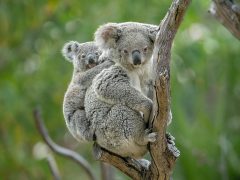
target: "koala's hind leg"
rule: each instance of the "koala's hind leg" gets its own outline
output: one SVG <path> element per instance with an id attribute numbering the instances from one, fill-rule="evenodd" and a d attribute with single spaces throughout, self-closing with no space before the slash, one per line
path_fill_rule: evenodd
<path id="1" fill-rule="evenodd" d="M 86 117 L 85 110 L 82 110 L 78 109 L 70 116 L 66 122 L 68 128 L 72 135 L 79 141 L 89 141 L 93 140 L 94 134 L 93 130 L 90 127 L 90 123 L 87 119 Z"/>

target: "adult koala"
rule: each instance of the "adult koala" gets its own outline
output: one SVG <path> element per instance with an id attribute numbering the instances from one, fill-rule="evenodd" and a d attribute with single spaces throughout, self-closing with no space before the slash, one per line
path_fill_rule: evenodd
<path id="1" fill-rule="evenodd" d="M 149 68 L 151 68 L 151 58 L 156 34 L 159 26 L 130 22 L 126 23 L 108 23 L 98 28 L 95 34 L 95 41 L 98 47 L 116 63 L 109 68 L 105 69 L 94 78 L 92 84 L 86 92 L 85 103 L 85 108 L 87 117 L 91 124 L 92 131 L 95 131 L 96 142 L 102 147 L 110 151 L 125 157 L 140 158 L 147 152 L 147 143 L 156 141 L 156 134 L 147 129 L 147 125 L 152 106 L 152 100 L 146 96 L 147 92 L 144 92 L 147 81 L 151 78 L 149 74 Z"/>
<path id="2" fill-rule="evenodd" d="M 63 105 L 63 111 L 66 124 L 71 134 L 79 141 L 86 141 L 93 140 L 93 133 L 90 129 L 90 121 L 86 117 L 85 109 L 84 104 L 85 94 L 87 89 L 91 84 L 94 77 L 105 68 L 111 66 L 114 62 L 106 61 L 99 65 L 99 58 L 102 52 L 96 45 L 94 42 L 79 43 L 76 41 L 69 41 L 64 45 L 62 49 L 62 53 L 66 60 L 70 61 L 73 65 L 74 69 L 72 79 L 65 94 Z M 101 61 L 105 60 L 102 57 Z"/>

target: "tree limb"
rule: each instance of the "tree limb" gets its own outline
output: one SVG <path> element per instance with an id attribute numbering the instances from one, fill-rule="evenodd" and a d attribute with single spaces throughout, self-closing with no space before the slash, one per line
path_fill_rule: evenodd
<path id="1" fill-rule="evenodd" d="M 104 180 L 113 180 L 114 178 L 114 174 L 112 166 L 106 163 L 102 162 L 100 162 L 101 173 L 102 177 L 101 179 Z"/>
<path id="2" fill-rule="evenodd" d="M 158 140 L 154 143 L 150 143 L 150 154 L 152 158 L 152 162 L 148 173 L 146 179 L 161 180 L 166 180 L 170 179 L 172 172 L 177 156 L 179 156 L 179 152 L 173 144 L 169 146 L 168 145 L 166 137 L 166 133 L 167 123 L 169 118 L 170 106 L 170 65 L 171 51 L 172 43 L 181 22 L 188 6 L 190 4 L 190 0 L 174 0 L 168 12 L 160 24 L 160 29 L 157 36 L 153 53 L 154 75 L 154 90 L 153 115 L 153 119 L 150 123 L 150 127 L 153 127 L 153 131 L 158 133 Z"/>
<path id="3" fill-rule="evenodd" d="M 133 179 L 137 180 L 141 180 L 143 176 L 143 173 L 146 172 L 146 168 L 145 170 L 144 167 L 141 166 L 141 164 L 134 160 L 130 160 L 126 158 L 122 158 L 122 157 L 118 155 L 108 151 L 103 148 L 102 148 L 96 143 L 94 143 L 93 150 L 94 158 L 95 156 L 96 160 L 99 160 L 106 163 L 110 164 L 114 166 L 127 175 Z"/>
<path id="4" fill-rule="evenodd" d="M 51 155 L 50 154 L 47 158 L 48 164 L 50 169 L 53 176 L 53 179 L 56 180 L 61 180 L 60 174 L 55 160 L 53 156 Z"/>
<path id="5" fill-rule="evenodd" d="M 230 31 L 234 36 L 240 40 L 240 6 L 236 4 L 229 0 L 213 0 L 209 11 L 214 17 Z"/>
<path id="6" fill-rule="evenodd" d="M 44 125 L 39 109 L 35 109 L 34 112 L 34 117 L 37 128 L 42 137 L 44 141 L 50 148 L 53 151 L 74 161 L 83 168 L 91 180 L 96 180 L 96 178 L 93 173 L 89 164 L 85 159 L 75 152 L 71 150 L 60 146 L 53 142 L 53 141 L 50 137 L 45 126 Z"/>

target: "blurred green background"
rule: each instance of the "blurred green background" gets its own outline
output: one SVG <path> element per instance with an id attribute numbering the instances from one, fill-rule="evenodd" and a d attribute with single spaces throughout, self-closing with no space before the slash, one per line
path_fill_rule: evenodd
<path id="1" fill-rule="evenodd" d="M 0 7 L 0 141 L 0 179 L 8 180 L 17 179 L 21 180 L 30 179 L 52 179 L 46 159 L 42 158 L 41 143 L 41 138 L 36 130 L 32 114 L 33 108 L 37 105 L 41 106 L 46 125 L 51 136 L 57 143 L 75 150 L 83 155 L 92 165 L 96 174 L 100 173 L 99 162 L 94 161 L 90 144 L 79 144 L 70 136 L 66 128 L 62 113 L 62 104 L 64 93 L 71 78 L 72 70 L 72 65 L 62 58 L 60 51 L 64 43 L 70 40 L 76 40 L 83 42 L 92 40 L 94 32 L 99 25 L 109 22 L 135 21 L 158 24 L 168 10 L 171 0 L 144 0 L 138 1 L 116 0 L 118 1 L 103 0 L 99 1 L 87 0 L 58 1 L 54 0 L 47 1 L 27 0 L 16 1 L 12 0 L 0 0 Z M 173 121 L 168 130 L 176 137 L 176 142 L 181 152 L 174 171 L 173 177 L 180 180 L 221 179 L 225 180 L 234 179 L 240 179 L 240 43 L 220 24 L 208 14 L 210 0 L 192 1 L 178 32 L 173 46 L 171 66 L 172 102 Z M 75 163 L 53 154 L 59 167 L 63 179 L 87 179 L 85 173 Z M 116 179 L 129 179 L 124 175 L 115 170 Z"/>

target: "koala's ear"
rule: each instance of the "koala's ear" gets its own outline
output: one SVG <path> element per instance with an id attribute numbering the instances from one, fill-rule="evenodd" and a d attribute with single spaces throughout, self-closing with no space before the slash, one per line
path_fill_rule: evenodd
<path id="1" fill-rule="evenodd" d="M 62 49 L 62 54 L 65 58 L 67 60 L 71 62 L 72 62 L 74 58 L 78 53 L 80 49 L 80 44 L 76 41 L 70 41 L 66 43 L 65 43 Z"/>
<path id="2" fill-rule="evenodd" d="M 117 47 L 116 46 L 116 43 L 119 39 L 122 33 L 120 28 L 118 24 L 116 23 L 108 23 L 103 25 L 98 28 L 94 35 L 95 37 L 95 41 L 97 46 L 104 50 Z"/>
<path id="3" fill-rule="evenodd" d="M 156 36 L 159 30 L 159 27 L 158 26 L 150 25 L 148 27 L 149 30 L 148 31 L 149 34 L 148 34 L 151 41 L 152 42 L 154 43 L 156 38 Z"/>

